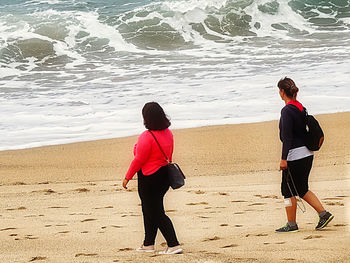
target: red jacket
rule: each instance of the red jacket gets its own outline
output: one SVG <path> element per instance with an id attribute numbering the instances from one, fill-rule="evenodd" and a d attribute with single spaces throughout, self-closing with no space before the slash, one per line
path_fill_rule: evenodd
<path id="1" fill-rule="evenodd" d="M 142 173 L 147 176 L 152 174 L 157 171 L 161 167 L 167 165 L 168 163 L 164 155 L 150 132 L 147 130 L 142 133 L 139 137 L 137 143 L 134 148 L 134 159 L 131 163 L 125 177 L 126 179 L 131 180 L 135 173 L 142 169 Z M 162 149 L 170 161 L 172 161 L 173 145 L 173 133 L 168 129 L 160 131 L 152 131 L 162 148 Z"/>

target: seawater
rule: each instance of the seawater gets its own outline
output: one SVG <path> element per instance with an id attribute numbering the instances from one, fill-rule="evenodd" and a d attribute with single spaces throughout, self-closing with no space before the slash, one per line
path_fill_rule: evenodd
<path id="1" fill-rule="evenodd" d="M 171 118 L 173 128 L 180 128 L 220 124 L 252 122 L 278 119 L 282 105 L 276 84 L 281 77 L 289 76 L 295 80 L 300 90 L 299 98 L 312 114 L 350 111 L 350 0 L 342 0 L 163 0 L 159 1 L 135 0 L 0 0 L 0 150 L 23 148 L 96 139 L 135 135 L 143 130 L 141 109 L 145 102 L 156 101 L 160 103 Z"/>

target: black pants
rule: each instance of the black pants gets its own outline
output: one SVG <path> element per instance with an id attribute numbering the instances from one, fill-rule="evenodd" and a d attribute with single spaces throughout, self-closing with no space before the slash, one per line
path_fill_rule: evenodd
<path id="1" fill-rule="evenodd" d="M 159 169 L 158 171 L 151 175 L 146 176 L 142 174 L 141 169 L 138 173 L 138 191 L 141 201 L 144 222 L 145 236 L 143 245 L 145 246 L 154 245 L 157 232 L 158 228 L 166 240 L 169 247 L 173 247 L 179 245 L 175 232 L 173 225 L 170 219 L 165 213 L 163 203 L 164 194 L 165 195 L 169 188 L 169 184 L 166 167 L 164 166 Z"/>
<path id="2" fill-rule="evenodd" d="M 282 171 L 282 179 L 281 188 L 282 194 L 284 198 L 288 198 L 299 195 L 302 199 L 306 193 L 307 193 L 309 189 L 308 182 L 309 175 L 312 165 L 313 160 L 313 156 L 309 156 L 302 159 L 293 161 L 288 161 L 288 168 L 290 172 L 290 176 L 287 170 Z M 293 184 L 294 181 L 294 186 Z M 289 183 L 289 188 L 288 186 Z"/>

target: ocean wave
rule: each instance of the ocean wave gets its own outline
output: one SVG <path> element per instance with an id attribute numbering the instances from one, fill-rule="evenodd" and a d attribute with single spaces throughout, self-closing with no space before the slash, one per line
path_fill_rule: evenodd
<path id="1" fill-rule="evenodd" d="M 172 0 L 154 2 L 125 0 L 118 5 L 111 1 L 90 1 L 66 0 L 62 1 L 50 0 L 40 0 L 24 1 L 18 0 L 0 5 L 0 67 L 7 69 L 2 71 L 0 78 L 13 75 L 19 72 L 42 71 L 51 71 L 59 68 L 69 69 L 85 63 L 104 64 L 106 60 L 137 53 L 154 54 L 170 51 L 190 51 L 193 55 L 197 52 L 215 57 L 218 51 L 230 54 L 232 47 L 247 43 L 253 47 L 261 47 L 287 41 L 291 43 L 300 41 L 319 42 L 325 45 L 347 46 L 350 30 L 350 0 L 334 0 L 330 1 L 312 0 L 305 1 L 293 0 L 289 1 L 277 0 Z M 20 6 L 25 5 L 25 10 Z"/>

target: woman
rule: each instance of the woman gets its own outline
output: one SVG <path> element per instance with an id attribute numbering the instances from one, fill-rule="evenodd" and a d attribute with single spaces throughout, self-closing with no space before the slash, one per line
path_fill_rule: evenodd
<path id="1" fill-rule="evenodd" d="M 138 191 L 141 201 L 144 223 L 145 237 L 142 245 L 135 250 L 142 252 L 155 252 L 154 246 L 157 230 L 160 230 L 167 242 L 167 249 L 159 254 L 176 254 L 184 252 L 178 242 L 173 225 L 169 217 L 165 213 L 163 203 L 163 198 L 169 188 L 169 182 L 167 174 L 167 161 L 155 139 L 155 137 L 170 161 L 172 160 L 173 146 L 173 136 L 171 132 L 168 128 L 171 124 L 160 105 L 155 102 L 149 102 L 144 105 L 142 112 L 144 124 L 147 129 L 139 136 L 138 141 L 134 148 L 134 159 L 131 163 L 129 168 L 123 181 L 123 187 L 127 190 L 127 185 L 136 172 L 138 176 Z"/>
<path id="2" fill-rule="evenodd" d="M 298 89 L 292 79 L 286 77 L 278 82 L 279 94 L 286 104 L 281 111 L 281 116 L 279 124 L 280 134 L 280 138 L 283 144 L 282 151 L 282 156 L 280 164 L 280 170 L 282 170 L 282 179 L 281 188 L 285 206 L 288 221 L 286 225 L 276 230 L 276 232 L 294 232 L 298 231 L 298 227 L 296 223 L 296 213 L 297 205 L 295 196 L 298 195 L 313 207 L 319 213 L 319 221 L 316 227 L 316 231 L 324 228 L 334 217 L 332 214 L 326 211 L 317 197 L 308 187 L 308 180 L 313 160 L 313 152 L 308 149 L 305 145 L 306 135 L 305 110 L 300 102 L 296 100 Z"/>

